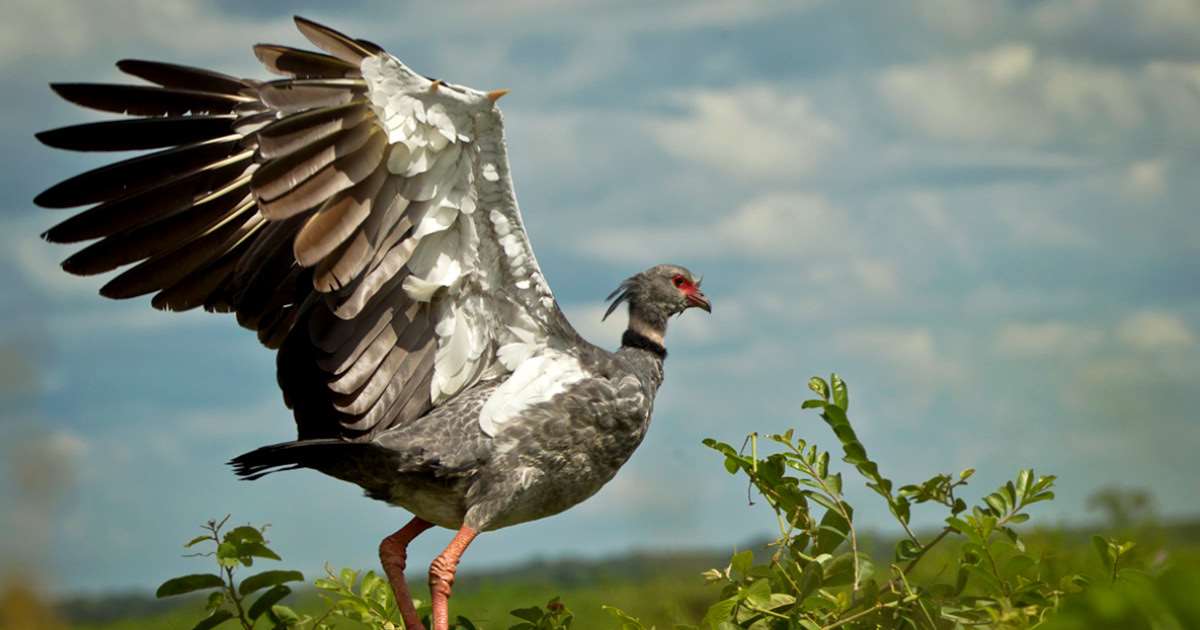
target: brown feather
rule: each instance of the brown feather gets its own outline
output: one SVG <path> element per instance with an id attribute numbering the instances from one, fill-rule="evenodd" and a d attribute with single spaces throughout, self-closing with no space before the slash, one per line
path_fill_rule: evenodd
<path id="1" fill-rule="evenodd" d="M 203 169 L 245 149 L 240 135 L 229 135 L 223 137 L 161 151 L 121 161 L 82 173 L 53 186 L 36 197 L 34 202 L 42 207 L 63 208 L 110 200 L 155 187 L 181 174 Z"/>
<path id="2" fill-rule="evenodd" d="M 211 138 L 226 136 L 233 132 L 233 116 L 229 115 L 214 116 L 160 117 L 116 120 L 67 126 L 40 132 L 35 135 L 39 141 L 50 147 L 78 151 L 121 151 L 150 149 L 188 144 Z"/>
<path id="3" fill-rule="evenodd" d="M 294 190 L 300 185 L 340 158 L 350 155 L 363 147 L 370 135 L 374 132 L 371 125 L 360 125 L 315 142 L 305 148 L 290 155 L 271 161 L 255 172 L 252 182 L 252 187 L 257 197 L 261 200 L 268 201 L 276 199 Z"/>
<path id="4" fill-rule="evenodd" d="M 168 216 L 192 205 L 194 200 L 224 186 L 245 172 L 252 163 L 253 151 L 247 151 L 193 172 L 164 182 L 158 186 L 103 203 L 83 211 L 49 229 L 41 236 L 50 242 L 69 243 L 103 237 Z"/>
<path id="5" fill-rule="evenodd" d="M 360 182 L 371 174 L 381 162 L 386 143 L 386 137 L 371 125 L 369 137 L 361 149 L 337 159 L 287 192 L 269 201 L 259 201 L 263 215 L 273 220 L 291 217 L 315 207 L 336 193 Z"/>
<path id="6" fill-rule="evenodd" d="M 50 86 L 60 97 L 75 104 L 100 111 L 141 116 L 172 116 L 208 114 L 230 114 L 241 104 L 255 102 L 254 98 L 179 89 L 171 89 L 153 86 L 89 83 L 57 83 Z"/>
<path id="7" fill-rule="evenodd" d="M 300 217 L 276 222 L 269 222 L 250 250 L 244 255 L 235 272 L 235 284 L 230 288 L 237 311 L 237 318 L 240 325 L 257 330 L 257 322 L 267 310 L 276 292 L 292 272 L 297 268 L 291 249 L 291 242 L 302 221 Z"/>
<path id="8" fill-rule="evenodd" d="M 357 79 L 288 79 L 263 83 L 259 88 L 259 98 L 269 107 L 285 112 L 291 112 L 314 108 L 334 107 L 346 104 L 367 92 L 365 80 Z"/>
<path id="9" fill-rule="evenodd" d="M 192 207 L 168 216 L 161 220 L 136 227 L 101 240 L 76 253 L 62 263 L 63 269 L 75 275 L 90 275 L 109 271 L 122 265 L 170 251 L 183 245 L 232 217 L 251 200 L 247 176 L 223 189 L 197 201 Z"/>
<path id="10" fill-rule="evenodd" d="M 298 28 L 305 37 L 316 46 L 342 60 L 355 66 L 360 66 L 363 60 L 375 54 L 371 49 L 355 40 L 337 31 L 325 26 L 295 15 L 294 20 Z"/>
<path id="11" fill-rule="evenodd" d="M 266 158 L 272 159 L 282 157 L 335 133 L 354 127 L 371 115 L 371 110 L 366 106 L 366 100 L 356 100 L 341 106 L 307 111 L 274 121 L 259 130 L 257 135 L 261 154 Z"/>
<path id="12" fill-rule="evenodd" d="M 393 326 L 389 325 L 383 327 L 364 349 L 339 373 L 331 379 L 327 386 L 331 392 L 346 395 L 352 394 L 360 390 L 387 358 L 395 347 L 397 340 L 397 331 Z M 338 410 L 349 413 L 355 412 L 344 409 Z"/>
<path id="13" fill-rule="evenodd" d="M 397 195 L 400 184 L 395 178 L 388 178 L 372 202 L 372 212 L 361 228 L 336 251 L 320 263 L 314 271 L 314 288 L 321 292 L 328 293 L 344 289 L 354 281 L 375 255 L 380 236 L 381 226 L 385 221 L 389 221 L 407 205 L 407 201 Z"/>
<path id="14" fill-rule="evenodd" d="M 221 286 L 227 282 L 231 275 L 238 259 L 248 246 L 253 234 L 260 227 L 256 227 L 235 241 L 229 250 L 216 259 L 195 270 L 177 282 L 157 293 L 151 301 L 153 307 L 160 310 L 179 311 L 189 310 L 206 304 L 213 294 L 219 292 Z"/>
<path id="15" fill-rule="evenodd" d="M 232 76 L 210 70 L 162 62 L 131 59 L 117 61 L 116 66 L 125 73 L 165 87 L 229 95 L 239 95 L 249 86 L 243 81 Z"/>
<path id="16" fill-rule="evenodd" d="M 115 299 L 134 297 L 172 286 L 189 274 L 215 260 L 228 251 L 243 238 L 256 231 L 262 225 L 262 219 L 255 213 L 253 204 L 247 204 L 237 216 L 180 248 L 151 258 L 129 269 L 110 281 L 100 289 L 101 295 Z"/>
<path id="17" fill-rule="evenodd" d="M 387 167 L 381 163 L 369 177 L 353 187 L 339 193 L 330 199 L 315 213 L 309 217 L 294 240 L 294 252 L 297 260 L 302 266 L 311 267 L 329 255 L 357 229 L 370 214 L 373 200 L 387 175 Z"/>
<path id="18" fill-rule="evenodd" d="M 253 49 L 256 56 L 270 72 L 281 75 L 302 78 L 345 78 L 362 76 L 358 65 L 352 64 L 333 56 L 284 46 L 268 44 L 257 44 Z"/>

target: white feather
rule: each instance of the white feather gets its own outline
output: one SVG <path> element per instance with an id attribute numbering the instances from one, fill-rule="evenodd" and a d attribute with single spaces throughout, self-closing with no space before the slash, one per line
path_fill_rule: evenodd
<path id="1" fill-rule="evenodd" d="M 568 354 L 552 350 L 548 350 L 521 363 L 507 380 L 498 387 L 484 404 L 479 419 L 481 430 L 494 437 L 504 424 L 518 418 L 529 407 L 549 400 L 564 391 L 568 386 L 585 378 L 586 374 L 576 358 Z"/>
<path id="2" fill-rule="evenodd" d="M 546 400 L 584 376 L 576 359 L 548 348 L 550 333 L 544 324 L 556 315 L 551 294 L 537 268 L 513 194 L 500 114 L 484 93 L 467 88 L 441 89 L 388 54 L 370 56 L 361 64 L 371 106 L 391 145 L 386 158 L 394 200 L 384 215 L 373 217 L 377 251 L 367 277 L 338 309 L 338 315 L 361 310 L 381 283 L 408 268 L 402 287 L 411 299 L 431 304 L 437 347 L 430 393 L 436 405 L 482 378 L 509 377 L 486 404 L 484 427 L 489 431 L 516 416 L 529 405 Z"/>

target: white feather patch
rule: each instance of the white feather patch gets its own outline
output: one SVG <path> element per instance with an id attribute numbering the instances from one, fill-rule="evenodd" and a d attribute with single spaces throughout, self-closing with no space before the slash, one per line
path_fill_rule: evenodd
<path id="1" fill-rule="evenodd" d="M 508 379 L 495 390 L 483 406 L 479 420 L 481 429 L 490 436 L 495 436 L 503 424 L 517 418 L 530 406 L 547 401 L 564 391 L 568 386 L 581 380 L 587 376 L 577 359 L 570 355 L 552 350 L 547 350 L 541 354 L 528 359 L 521 363 Z"/>

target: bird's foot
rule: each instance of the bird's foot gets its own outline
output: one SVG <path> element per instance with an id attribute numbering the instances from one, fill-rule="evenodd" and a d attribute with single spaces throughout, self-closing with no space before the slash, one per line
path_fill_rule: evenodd
<path id="1" fill-rule="evenodd" d="M 450 630 L 448 604 L 459 560 L 467 547 L 479 532 L 464 525 L 444 551 L 431 564 L 429 574 L 429 584 L 431 595 L 433 630 Z"/>
<path id="2" fill-rule="evenodd" d="M 415 518 L 404 527 L 382 541 L 379 548 L 381 564 L 390 582 L 406 630 L 426 630 L 415 609 L 404 575 L 407 557 L 407 546 L 415 537 L 433 525 L 421 519 Z"/>

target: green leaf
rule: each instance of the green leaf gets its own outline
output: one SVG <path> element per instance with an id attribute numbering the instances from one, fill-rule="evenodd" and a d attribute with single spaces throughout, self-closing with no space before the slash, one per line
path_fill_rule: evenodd
<path id="1" fill-rule="evenodd" d="M 1091 538 L 1092 543 L 1100 559 L 1102 564 L 1106 569 L 1111 570 L 1115 561 L 1108 541 L 1099 535 L 1093 535 Z"/>
<path id="2" fill-rule="evenodd" d="M 749 571 L 753 564 L 754 557 L 752 550 L 744 550 L 734 554 L 731 559 L 731 566 L 732 572 L 745 576 Z"/>
<path id="3" fill-rule="evenodd" d="M 283 584 L 277 584 L 272 588 L 259 596 L 247 612 L 248 617 L 253 620 L 272 609 L 272 607 L 292 592 L 290 588 Z"/>
<path id="4" fill-rule="evenodd" d="M 802 409 L 806 409 L 819 408 L 825 407 L 828 403 L 822 400 L 813 399 L 809 399 L 804 401 L 801 406 Z"/>
<path id="5" fill-rule="evenodd" d="M 184 545 L 185 548 L 190 548 L 199 543 L 212 540 L 212 537 L 209 535 L 202 535 L 194 538 Z"/>
<path id="6" fill-rule="evenodd" d="M 907 561 L 917 556 L 921 552 L 921 547 L 912 540 L 908 538 L 903 538 L 896 545 L 894 555 L 896 561 Z"/>
<path id="7" fill-rule="evenodd" d="M 222 606 L 226 600 L 226 595 L 224 590 L 210 592 L 205 608 L 206 612 L 210 614 Z"/>
<path id="8" fill-rule="evenodd" d="M 724 461 L 724 466 L 728 473 L 732 474 L 736 474 L 740 467 L 738 463 L 734 458 L 730 457 L 726 457 Z"/>
<path id="9" fill-rule="evenodd" d="M 539 607 L 533 607 L 521 608 L 510 611 L 510 615 L 520 619 L 534 623 L 538 622 L 543 618 L 544 614 L 543 610 Z"/>
<path id="10" fill-rule="evenodd" d="M 299 615 L 290 608 L 283 605 L 276 605 L 271 607 L 271 614 L 277 619 L 290 625 L 301 620 L 300 619 Z"/>
<path id="11" fill-rule="evenodd" d="M 833 402 L 844 411 L 848 411 L 848 391 L 845 382 L 835 373 L 831 375 L 830 382 L 832 386 L 832 390 Z"/>
<path id="12" fill-rule="evenodd" d="M 216 554 L 219 565 L 226 568 L 235 567 L 239 562 L 238 548 L 236 544 L 229 542 L 223 542 L 218 545 Z"/>
<path id="13" fill-rule="evenodd" d="M 193 626 L 192 630 L 208 630 L 217 626 L 233 618 L 234 614 L 227 610 L 221 609 L 216 611 L 212 614 L 206 617 Z"/>
<path id="14" fill-rule="evenodd" d="M 238 544 L 237 549 L 240 558 L 251 557 L 256 557 L 275 560 L 281 560 L 281 557 L 262 543 L 254 542 L 246 542 Z"/>
<path id="15" fill-rule="evenodd" d="M 292 581 L 304 581 L 303 575 L 300 571 L 286 570 L 273 570 L 262 572 L 246 578 L 240 583 L 239 592 L 243 596 L 254 592 L 260 589 Z"/>
<path id="16" fill-rule="evenodd" d="M 822 378 L 815 376 L 810 379 L 808 385 L 810 390 L 814 391 L 817 394 L 825 401 L 829 401 L 829 386 Z"/>
<path id="17" fill-rule="evenodd" d="M 161 598 L 180 595 L 200 590 L 223 587 L 224 583 L 221 577 L 214 574 L 192 574 L 167 580 L 156 590 L 156 597 Z"/>
<path id="18" fill-rule="evenodd" d="M 1030 556 L 1023 554 L 1019 554 L 1009 559 L 1004 565 L 1001 574 L 1006 580 L 1012 581 L 1029 569 L 1037 564 Z"/>
<path id="19" fill-rule="evenodd" d="M 1025 497 L 1031 494 L 1032 486 L 1034 477 L 1032 469 L 1021 469 L 1017 477 L 1016 487 L 1019 491 L 1021 497 Z"/>
<path id="20" fill-rule="evenodd" d="M 818 562 L 810 562 L 805 566 L 801 575 L 800 588 L 797 599 L 802 601 L 815 592 L 822 586 L 823 580 L 823 570 L 821 566 Z"/>
<path id="21" fill-rule="evenodd" d="M 224 537 L 224 541 L 236 544 L 244 542 L 265 542 L 262 533 L 256 528 L 249 526 L 239 526 L 226 533 Z"/>
<path id="22" fill-rule="evenodd" d="M 769 608 L 771 604 L 771 589 L 769 580 L 765 579 L 757 579 L 744 591 L 744 597 L 749 604 L 757 608 Z"/>
<path id="23" fill-rule="evenodd" d="M 960 472 L 959 477 L 960 481 L 966 481 L 975 474 L 975 468 L 967 468 Z"/>
<path id="24" fill-rule="evenodd" d="M 850 525 L 842 515 L 832 510 L 827 510 L 822 518 L 819 526 L 815 549 L 816 554 L 830 553 L 838 547 L 846 538 L 850 529 Z"/>
<path id="25" fill-rule="evenodd" d="M 735 596 L 717 602 L 710 606 L 707 611 L 701 622 L 702 627 L 716 627 L 723 622 L 727 622 L 732 616 L 733 611 L 740 600 Z"/>

